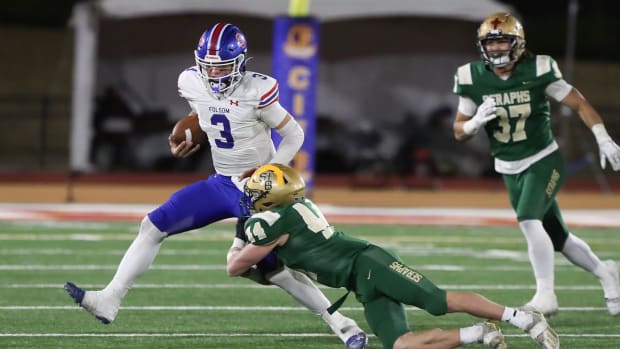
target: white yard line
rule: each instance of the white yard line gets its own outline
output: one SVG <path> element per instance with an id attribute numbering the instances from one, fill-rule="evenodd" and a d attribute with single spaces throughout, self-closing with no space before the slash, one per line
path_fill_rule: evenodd
<path id="1" fill-rule="evenodd" d="M 306 312 L 307 308 L 303 307 L 279 306 L 199 306 L 195 305 L 193 306 L 122 306 L 120 310 L 147 311 L 274 311 L 278 312 L 283 311 L 301 311 Z M 9 311 L 29 311 L 52 310 L 83 310 L 78 305 L 65 306 L 9 306 L 0 306 L 0 310 Z M 582 312 L 603 311 L 607 311 L 607 307 L 560 307 L 558 311 Z M 338 310 L 349 311 L 364 311 L 363 307 L 342 307 Z M 410 306 L 405 306 L 406 310 L 411 311 L 421 311 L 420 309 Z"/>
<path id="2" fill-rule="evenodd" d="M 248 283 L 236 284 L 139 284 L 132 286 L 132 289 L 265 289 L 280 290 L 275 286 L 268 286 Z M 462 285 L 440 284 L 437 286 L 446 289 L 457 290 L 534 290 L 536 285 L 528 284 L 498 285 L 497 284 L 487 285 L 483 284 L 479 285 Z M 61 289 L 64 284 L 0 284 L 0 289 Z M 582 286 L 556 285 L 554 289 L 565 291 L 598 291 L 602 288 L 597 284 Z M 80 288 L 93 289 L 103 288 L 105 284 L 79 284 Z M 334 289 L 323 285 L 316 285 L 320 288 L 327 289 Z"/>
<path id="3" fill-rule="evenodd" d="M 0 337 L 333 337 L 332 333 L 0 333 Z M 602 334 L 594 333 L 592 334 L 562 333 L 560 337 L 595 338 L 620 338 L 620 334 Z M 510 337 L 514 338 L 521 337 L 529 337 L 529 334 L 504 334 L 505 337 Z M 376 337 L 372 334 L 369 334 L 368 337 Z"/>
<path id="4" fill-rule="evenodd" d="M 451 265 L 447 264 L 437 265 L 431 265 L 419 264 L 414 267 L 421 271 L 506 271 L 532 271 L 529 265 L 518 266 L 510 265 L 496 265 L 484 266 L 474 265 L 470 266 L 462 265 Z M 116 270 L 119 265 L 33 265 L 11 264 L 1 264 L 0 270 L 27 271 L 55 271 L 60 270 L 65 271 L 69 270 L 73 271 L 96 270 Z M 210 270 L 218 271 L 227 269 L 225 265 L 171 265 L 155 264 L 148 269 L 153 270 L 166 270 L 183 271 Z M 575 272 L 573 268 L 563 268 L 563 271 Z"/>

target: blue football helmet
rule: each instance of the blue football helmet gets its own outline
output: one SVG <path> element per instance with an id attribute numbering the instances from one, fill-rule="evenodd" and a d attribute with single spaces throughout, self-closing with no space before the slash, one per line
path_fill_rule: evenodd
<path id="1" fill-rule="evenodd" d="M 244 72 L 247 59 L 247 43 L 244 35 L 237 26 L 227 23 L 218 23 L 204 32 L 200 38 L 194 54 L 199 73 L 207 89 L 214 93 L 221 93 L 232 88 L 240 82 Z"/>

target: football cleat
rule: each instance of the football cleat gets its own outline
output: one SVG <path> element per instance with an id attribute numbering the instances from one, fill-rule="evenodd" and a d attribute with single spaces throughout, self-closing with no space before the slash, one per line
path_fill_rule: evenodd
<path id="1" fill-rule="evenodd" d="M 66 282 L 64 288 L 72 299 L 79 305 L 93 315 L 93 316 L 104 324 L 109 324 L 114 320 L 118 312 L 120 302 L 115 302 L 118 304 L 112 304 L 106 303 L 102 296 L 100 291 L 86 291 L 71 282 Z"/>
<path id="2" fill-rule="evenodd" d="M 357 324 L 354 320 L 346 317 L 337 312 L 334 312 L 333 317 L 336 321 L 329 324 L 333 332 L 339 336 L 339 337 L 348 349 L 361 349 L 365 348 L 368 342 L 368 338 L 366 334 Z"/>
<path id="3" fill-rule="evenodd" d="M 545 318 L 544 315 L 539 312 L 531 312 L 532 318 L 533 319 L 532 323 L 527 326 L 525 330 L 530 336 L 538 345 L 541 349 L 560 349 L 560 341 L 559 337 L 555 331 L 550 327 Z"/>
<path id="4" fill-rule="evenodd" d="M 542 314 L 547 317 L 550 317 L 557 314 L 559 309 L 558 304 L 557 298 L 555 294 L 551 294 L 550 296 L 536 296 L 531 300 L 527 303 L 519 308 L 520 310 L 532 312 L 538 312 Z"/>
<path id="5" fill-rule="evenodd" d="M 351 349 L 361 349 L 365 348 L 368 342 L 368 339 L 366 334 L 362 331 L 361 331 L 349 337 L 345 343 L 346 348 Z"/>
<path id="6" fill-rule="evenodd" d="M 482 343 L 487 346 L 494 349 L 507 349 L 507 345 L 505 341 L 504 337 L 499 327 L 495 322 L 488 321 L 483 323 L 479 324 L 483 329 L 483 334 Z"/>
<path id="7" fill-rule="evenodd" d="M 608 282 L 602 283 L 604 291 L 607 308 L 609 313 L 613 316 L 620 314 L 620 294 L 619 273 L 619 269 L 618 264 L 612 260 L 608 260 L 603 262 L 609 271 L 611 277 Z"/>

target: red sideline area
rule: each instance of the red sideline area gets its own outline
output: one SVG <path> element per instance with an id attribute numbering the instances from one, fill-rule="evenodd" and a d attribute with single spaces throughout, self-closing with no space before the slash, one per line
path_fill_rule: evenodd
<path id="1" fill-rule="evenodd" d="M 61 171 L 5 171 L 0 173 L 0 183 L 19 183 L 94 184 L 129 184 L 142 185 L 165 184 L 185 184 L 194 182 L 208 177 L 210 173 L 121 172 L 84 173 Z M 314 177 L 315 187 L 340 187 L 390 189 L 394 188 L 417 189 L 483 189 L 487 190 L 504 189 L 501 177 L 477 178 L 432 177 L 426 178 L 420 178 L 413 176 L 354 175 L 344 174 L 320 174 Z M 564 190 L 575 191 L 589 191 L 598 192 L 604 189 L 608 189 L 612 192 L 620 192 L 620 175 L 614 173 L 603 179 L 606 183 L 601 183 L 593 179 L 573 177 L 568 179 L 564 186 Z"/>
<path id="2" fill-rule="evenodd" d="M 321 206 L 333 224 L 373 224 L 495 226 L 516 226 L 514 214 L 510 208 L 508 197 L 500 178 L 476 179 L 393 177 L 330 175 L 320 175 L 315 178 L 315 187 L 309 195 Z M 166 200 L 170 194 L 187 184 L 206 178 L 209 173 L 175 174 L 151 173 L 104 173 L 24 172 L 14 173 L 0 172 L 0 204 L 0 220 L 9 221 L 49 220 L 88 221 L 138 221 L 150 210 Z M 620 181 L 614 178 L 607 181 L 609 192 L 602 192 L 598 182 L 570 178 L 558 197 L 565 219 L 570 226 L 620 227 L 620 185 Z"/>
<path id="3" fill-rule="evenodd" d="M 453 208 L 440 208 L 436 207 L 422 208 L 351 207 L 319 204 L 331 224 L 374 224 L 379 225 L 383 224 L 416 226 L 485 226 L 516 227 L 516 222 L 511 209 Z M 155 207 L 154 205 L 100 204 L 0 204 L 0 221 L 14 222 L 25 221 L 68 221 L 117 222 L 128 221 L 139 222 L 143 216 Z M 572 227 L 620 228 L 620 210 L 564 210 L 564 216 L 565 222 Z"/>

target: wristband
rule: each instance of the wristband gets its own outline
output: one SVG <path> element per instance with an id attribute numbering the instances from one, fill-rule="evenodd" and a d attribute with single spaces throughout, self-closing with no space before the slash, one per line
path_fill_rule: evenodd
<path id="1" fill-rule="evenodd" d="M 463 123 L 463 132 L 468 135 L 475 135 L 479 130 L 479 129 L 473 120 L 473 118 Z"/>

